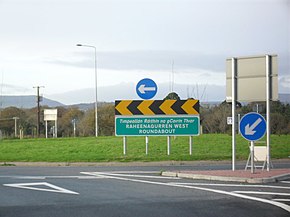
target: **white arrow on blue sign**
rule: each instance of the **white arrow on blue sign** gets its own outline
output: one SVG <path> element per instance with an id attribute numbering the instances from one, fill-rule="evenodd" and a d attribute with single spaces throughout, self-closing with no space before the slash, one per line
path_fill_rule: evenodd
<path id="1" fill-rule="evenodd" d="M 155 82 L 151 79 L 147 78 L 140 80 L 136 86 L 136 91 L 139 97 L 143 99 L 150 99 L 154 97 L 156 95 L 157 91 L 157 86 Z"/>
<path id="2" fill-rule="evenodd" d="M 240 122 L 240 132 L 242 136 L 246 139 L 250 141 L 255 141 L 260 139 L 265 135 L 266 129 L 266 121 L 263 116 L 257 113 L 253 112 L 249 113 L 247 113 L 247 114 L 243 116 Z"/>

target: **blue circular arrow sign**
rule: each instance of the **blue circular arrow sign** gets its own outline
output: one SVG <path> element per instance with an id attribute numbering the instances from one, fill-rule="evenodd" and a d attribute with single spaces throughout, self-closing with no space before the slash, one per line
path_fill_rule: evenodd
<path id="1" fill-rule="evenodd" d="M 243 116 L 240 122 L 240 132 L 242 136 L 246 139 L 250 141 L 255 141 L 260 139 L 265 135 L 266 129 L 266 122 L 263 116 L 257 113 L 253 112 L 249 113 L 247 113 L 247 114 Z"/>
<path id="2" fill-rule="evenodd" d="M 156 95 L 157 91 L 157 86 L 155 82 L 151 79 L 147 78 L 140 80 L 136 86 L 136 91 L 139 97 L 143 99 L 150 99 L 154 97 Z"/>

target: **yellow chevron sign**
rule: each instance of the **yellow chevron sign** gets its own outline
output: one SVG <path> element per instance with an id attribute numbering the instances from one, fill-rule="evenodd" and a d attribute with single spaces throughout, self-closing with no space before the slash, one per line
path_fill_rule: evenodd
<path id="1" fill-rule="evenodd" d="M 137 110 L 138 108 L 140 112 L 144 115 L 154 115 L 154 112 L 149 108 L 152 104 L 155 101 L 153 100 L 145 100 L 141 102 L 139 106 L 137 106 Z"/>
<path id="2" fill-rule="evenodd" d="M 176 115 L 177 113 L 176 114 L 175 110 L 172 109 L 172 105 L 177 101 L 175 100 L 165 100 L 160 106 L 159 108 L 163 111 L 165 115 Z"/>
<path id="3" fill-rule="evenodd" d="M 115 106 L 115 110 L 117 110 L 120 114 L 125 115 L 133 115 L 130 111 L 129 109 L 128 111 L 128 107 L 132 102 L 132 100 L 122 100 L 124 101 L 119 101 L 121 102 L 116 105 Z"/>
<path id="4" fill-rule="evenodd" d="M 190 100 L 125 100 L 115 101 L 115 115 L 122 115 L 126 116 L 137 115 L 199 115 L 199 100 L 188 99 Z"/>

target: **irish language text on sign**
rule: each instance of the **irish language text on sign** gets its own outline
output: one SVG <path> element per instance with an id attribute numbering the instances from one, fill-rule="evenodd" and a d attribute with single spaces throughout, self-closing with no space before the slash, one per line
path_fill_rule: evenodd
<path id="1" fill-rule="evenodd" d="M 139 117 L 130 116 L 132 117 L 115 117 L 116 136 L 159 136 L 164 135 L 162 136 L 179 135 L 199 135 L 199 124 L 200 126 L 199 116 L 181 116 L 151 117 L 153 116 L 147 117 L 145 116 Z"/>

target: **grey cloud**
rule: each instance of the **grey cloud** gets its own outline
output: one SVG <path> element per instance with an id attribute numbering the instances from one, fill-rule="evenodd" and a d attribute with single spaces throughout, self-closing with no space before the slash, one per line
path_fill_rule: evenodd
<path id="1" fill-rule="evenodd" d="M 201 69 L 215 71 L 219 72 L 224 71 L 225 67 L 225 56 L 221 55 L 216 55 L 198 54 L 194 52 L 190 51 L 170 51 L 162 50 L 158 51 L 154 50 L 148 50 L 146 51 L 127 51 L 97 52 L 97 57 L 98 67 L 103 69 L 120 70 L 167 70 L 167 71 L 172 69 L 172 64 L 174 61 L 174 69 L 176 73 L 181 72 L 185 72 L 189 71 L 193 69 Z M 79 52 L 72 55 L 74 56 L 73 60 L 61 59 L 46 60 L 47 63 L 64 65 L 76 67 L 80 67 L 89 68 L 94 67 L 94 56 L 92 52 Z"/>
<path id="2" fill-rule="evenodd" d="M 227 58 L 236 55 L 230 54 L 227 55 L 223 54 L 207 54 L 197 53 L 193 51 L 148 50 L 138 51 L 119 51 L 97 52 L 97 64 L 99 69 L 120 70 L 141 70 L 172 71 L 172 64 L 174 61 L 174 73 L 193 73 L 197 69 L 206 70 L 214 72 L 225 72 L 225 63 Z M 87 51 L 82 51 L 80 52 L 71 53 L 72 58 L 54 59 L 46 60 L 46 63 L 63 65 L 74 67 L 89 68 L 94 68 L 94 53 Z M 278 53 L 279 75 L 285 75 L 290 74 L 289 63 L 289 54 L 285 53 Z M 242 54 L 238 56 L 248 56 L 248 55 Z M 252 55 L 262 55 L 264 54 L 250 54 Z"/>
<path id="3" fill-rule="evenodd" d="M 14 93 L 21 94 L 25 93 L 30 91 L 31 92 L 33 87 L 31 87 L 31 89 L 25 87 L 19 86 L 8 84 L 2 83 L 4 84 L 0 84 L 0 89 L 1 93 L 0 94 L 4 94 L 12 92 Z"/>

